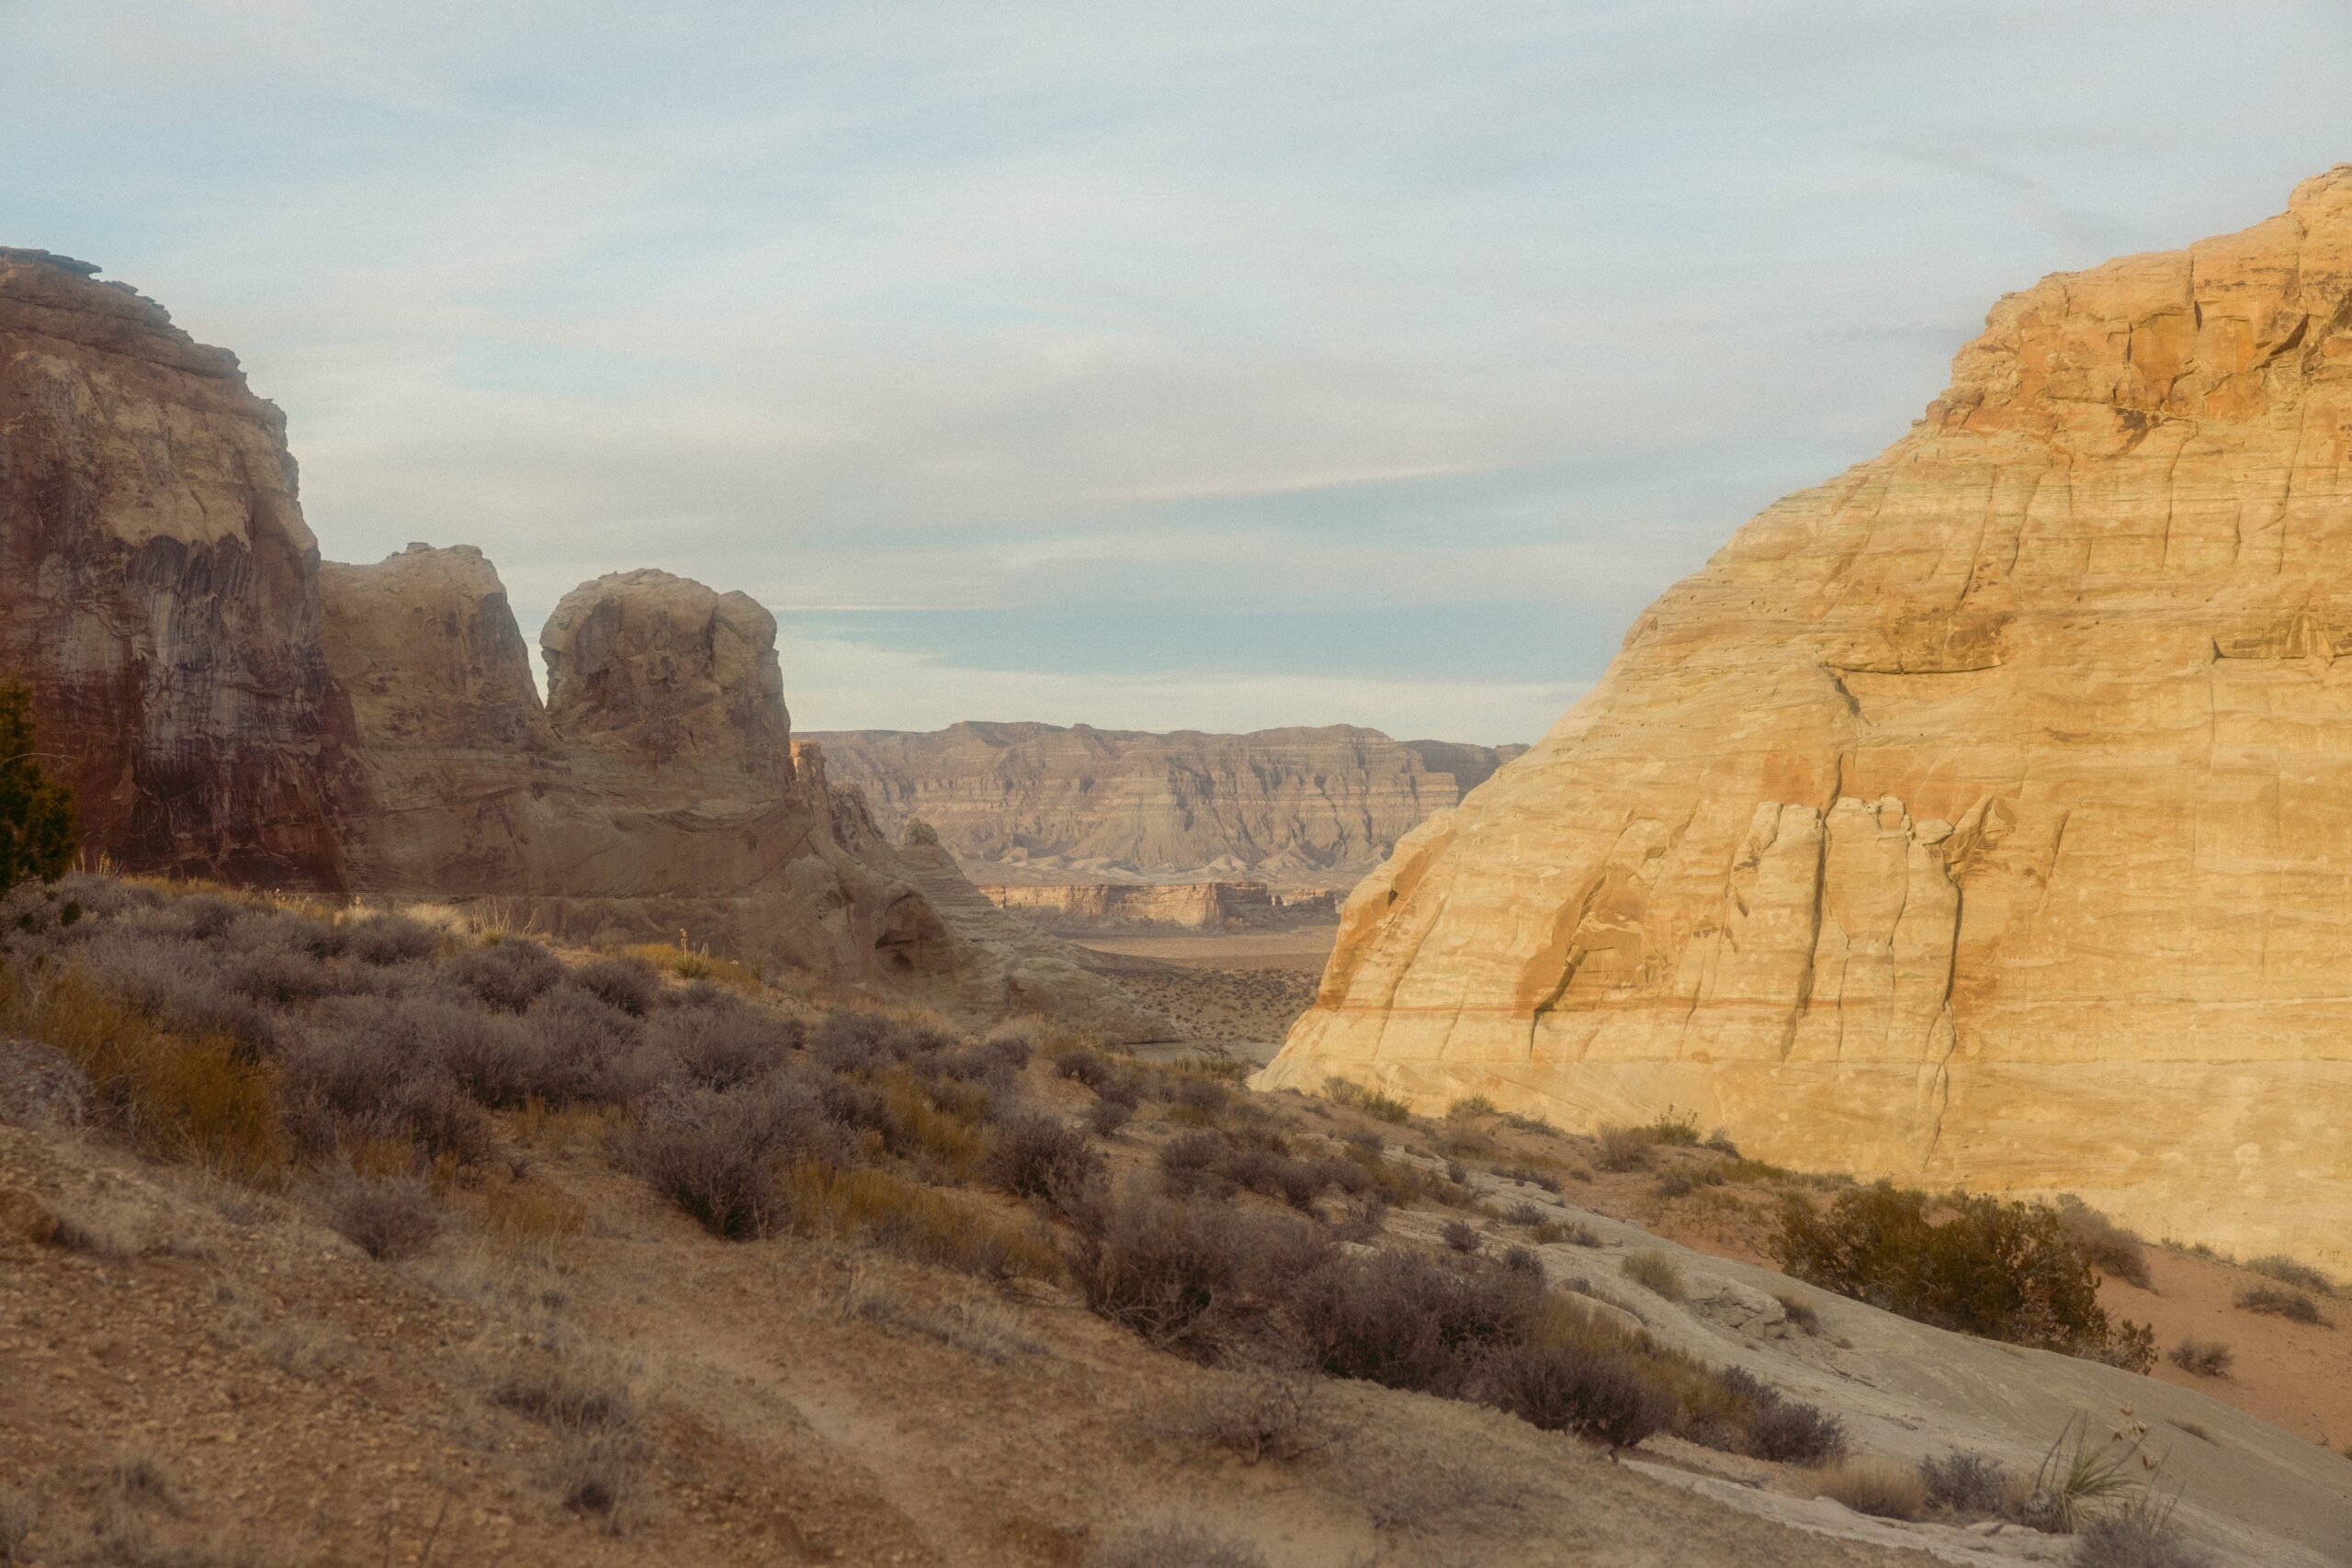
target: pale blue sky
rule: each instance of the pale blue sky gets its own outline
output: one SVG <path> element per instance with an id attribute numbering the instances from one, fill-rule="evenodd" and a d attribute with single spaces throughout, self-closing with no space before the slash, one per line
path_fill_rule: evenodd
<path id="1" fill-rule="evenodd" d="M 311 520 L 331 558 L 372 560 L 413 539 L 481 544 L 500 565 L 529 636 L 565 588 L 600 571 L 651 564 L 754 593 L 784 622 L 786 692 L 802 728 L 928 727 L 965 716 L 1157 728 L 1349 721 L 1461 739 L 1532 739 L 1600 669 L 1634 614 L 1773 496 L 1827 477 L 1903 433 L 1995 298 L 2047 272 L 2240 226 L 2281 209 L 2294 181 L 2352 154 L 2352 10 L 2340 4 L 1477 4 L 834 5 L 411 0 L 0 0 L 0 241 L 81 254 L 165 302 L 197 336 L 236 348 L 258 389 L 287 408 Z"/>

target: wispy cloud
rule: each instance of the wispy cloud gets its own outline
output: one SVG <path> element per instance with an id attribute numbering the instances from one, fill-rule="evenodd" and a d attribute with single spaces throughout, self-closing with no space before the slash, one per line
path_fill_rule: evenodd
<path id="1" fill-rule="evenodd" d="M 2335 84 L 2352 17 L 2336 5 L 2269 4 L 2222 29 L 2183 0 L 2062 7 L 1989 0 L 1962 27 L 1899 0 L 1693 0 L 1435 7 L 1396 0 L 1196 0 L 1160 9 L 703 0 L 423 0 L 377 8 L 316 0 L 128 0 L 100 7 L 0 4 L 0 239 L 91 255 L 243 355 L 258 389 L 288 408 L 311 520 L 331 556 L 371 559 L 415 537 L 479 542 L 497 559 L 528 622 L 586 575 L 650 563 L 752 592 L 794 615 L 889 608 L 811 665 L 827 723 L 903 722 L 916 694 L 1022 694 L 1097 723 L 1316 721 L 1381 705 L 1329 664 L 1307 665 L 1287 612 L 1399 626 L 1378 677 L 1402 723 L 1430 691 L 1484 690 L 1530 739 L 1547 701 L 1597 674 L 1618 627 L 1773 495 L 1833 472 L 1902 433 L 1994 297 L 2044 272 L 2245 223 L 2278 209 L 2292 181 L 2352 149 L 2352 108 Z M 1189 613 L 1231 640 L 1215 682 L 1128 668 L 1114 626 Z M 1027 669 L 939 649 L 922 617 L 980 611 L 1062 628 L 1064 646 L 1023 639 Z M 2204 116 L 2194 138 L 2145 136 L 2150 104 L 2260 103 L 2263 113 Z M 1550 605 L 1572 639 L 1487 637 Z M 1458 685 L 1464 647 L 1493 666 Z"/>

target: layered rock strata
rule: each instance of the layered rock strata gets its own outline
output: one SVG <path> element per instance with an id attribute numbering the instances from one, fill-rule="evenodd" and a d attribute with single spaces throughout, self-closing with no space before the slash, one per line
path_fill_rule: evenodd
<path id="1" fill-rule="evenodd" d="M 1392 739 L 1379 731 L 1348 726 L 1267 730 L 1240 735 L 1117 731 L 1035 724 L 963 723 L 937 732 L 857 731 L 820 734 L 838 776 L 866 793 L 881 823 L 893 832 L 913 818 L 930 823 L 967 871 L 991 883 L 1131 880 L 1161 882 L 1248 878 L 1321 886 L 1362 874 L 1430 813 L 1452 807 L 1521 749 Z"/>
<path id="2" fill-rule="evenodd" d="M 2306 182 L 2281 217 L 2180 252 L 2129 257 L 2004 298 L 1915 429 L 1878 458 L 1771 506 L 1637 620 L 1608 676 L 1537 745 L 1461 807 L 1421 825 L 1352 897 L 1318 998 L 1261 1082 L 1314 1086 L 1333 1073 L 1377 1082 L 1427 1108 L 1468 1092 L 1584 1127 L 1681 1108 L 1781 1164 L 1998 1189 L 2074 1190 L 2151 1233 L 2352 1266 L 2352 165 Z"/>
<path id="3" fill-rule="evenodd" d="M 1337 916 L 1332 892 L 1277 892 L 1262 882 L 1207 882 L 1202 883 L 988 884 L 979 889 L 993 905 L 1053 929 L 1075 932 L 1136 927 L 1163 927 L 1203 931 L 1292 926 L 1319 921 L 1327 925 Z"/>
<path id="4" fill-rule="evenodd" d="M 0 675 L 28 682 L 43 748 L 78 793 L 85 847 L 130 870 L 204 874 L 245 883 L 432 898 L 496 897 L 559 935 L 690 939 L 806 981 L 983 1016 L 1045 1011 L 1122 1041 L 1167 1038 L 1169 1021 L 1072 964 L 1061 945 L 1031 931 L 1016 951 L 944 916 L 853 797 L 797 773 L 770 616 L 752 600 L 652 571 L 601 578 L 565 598 L 544 636 L 551 694 L 542 705 L 502 584 L 478 549 L 413 547 L 374 567 L 323 566 L 300 508 L 280 414 L 248 390 L 232 355 L 195 344 L 153 302 L 45 252 L 0 251 Z"/>
<path id="5" fill-rule="evenodd" d="M 334 890 L 346 883 L 329 799 L 351 733 L 322 660 L 311 586 L 319 552 L 295 500 L 296 477 L 279 410 L 252 394 L 232 354 L 195 344 L 154 301 L 91 276 L 96 267 L 40 252 L 0 248 L 0 677 L 27 679 L 49 764 L 73 783 L 86 839 L 126 869 L 206 874 Z"/>

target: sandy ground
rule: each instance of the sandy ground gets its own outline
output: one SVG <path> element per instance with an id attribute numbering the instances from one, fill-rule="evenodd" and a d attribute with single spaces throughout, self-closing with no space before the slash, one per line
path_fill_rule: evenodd
<path id="1" fill-rule="evenodd" d="M 308 1562 L 1031 1564 L 1074 1568 L 1137 1520 L 1181 1516 L 1253 1540 L 1284 1568 L 1570 1564 L 1634 1568 L 1845 1568 L 1928 1561 L 1896 1544 L 1827 1539 L 1742 1511 L 1488 1410 L 1362 1384 L 1323 1385 L 1325 1446 L 1295 1461 L 1246 1464 L 1201 1439 L 1193 1413 L 1241 1376 L 1155 1353 L 1053 1288 L 999 1289 L 842 1243 L 791 1237 L 741 1245 L 711 1239 L 582 1142 L 517 1145 L 515 1186 L 587 1217 L 575 1234 L 515 1243 L 463 1220 L 419 1259 L 377 1265 L 325 1229 L 301 1201 L 256 1198 L 84 1141 L 0 1127 L 0 1479 L 34 1507 L 30 1562 L 82 1562 L 93 1530 L 109 1531 L 106 1560 L 201 1564 Z M 639 1455 L 617 1533 L 563 1508 L 551 1488 L 563 1465 L 556 1438 L 494 1398 L 503 1367 L 552 1359 L 571 1369 L 602 1369 L 636 1389 Z M 103 1214 L 117 1244 L 102 1254 L 35 1245 L 22 1224 L 33 1208 Z M 1131 1162 L 1149 1157 L 1140 1125 L 1120 1142 Z M 1080 1103 L 1075 1085 L 1046 1083 L 1041 1091 Z"/>

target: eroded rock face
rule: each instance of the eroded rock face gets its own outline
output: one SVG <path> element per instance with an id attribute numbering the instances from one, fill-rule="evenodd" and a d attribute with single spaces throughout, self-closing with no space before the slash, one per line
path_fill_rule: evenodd
<path id="1" fill-rule="evenodd" d="M 1683 1109 L 1782 1164 L 1989 1188 L 2072 1190 L 2151 1233 L 2352 1264 L 2352 166 L 2299 187 L 2287 213 L 2238 234 L 2050 279 L 1999 302 L 1923 422 L 1880 457 L 1771 507 L 1640 618 L 1608 676 L 1535 747 L 1463 807 L 1420 826 L 1351 897 L 1319 998 L 1261 1082 L 1314 1086 L 1330 1073 L 1377 1080 L 1429 1108 L 1472 1091 L 1582 1126 Z"/>
<path id="2" fill-rule="evenodd" d="M 1349 726 L 1268 730 L 1243 735 L 1157 734 L 1034 724 L 965 723 L 936 732 L 854 731 L 820 735 L 838 777 L 865 790 L 885 828 L 895 832 L 910 818 L 929 822 L 965 867 L 990 881 L 1069 881 L 1072 872 L 1159 882 L 1253 876 L 1290 884 L 1349 879 L 1377 863 L 1401 836 L 1435 811 L 1450 807 L 1521 749 L 1395 740 L 1377 731 Z"/>
<path id="3" fill-rule="evenodd" d="M 312 587 L 317 547 L 301 515 L 280 412 L 250 393 L 233 355 L 196 344 L 153 301 L 89 276 L 96 268 L 39 252 L 0 249 L 0 675 L 23 677 L 35 692 L 37 733 L 75 788 L 85 839 L 130 870 L 169 871 L 335 889 L 345 882 L 328 799 L 350 733 L 321 658 Z"/>
<path id="4" fill-rule="evenodd" d="M 854 792 L 831 787 L 816 748 L 793 748 L 775 652 L 774 618 L 749 598 L 650 570 L 599 578 L 565 596 L 541 636 L 551 698 L 542 709 L 503 589 L 479 550 L 414 546 L 371 567 L 327 565 L 320 576 L 326 648 L 336 677 L 351 693 L 365 772 L 345 825 L 356 879 L 368 890 L 428 898 L 496 896 L 553 934 L 576 940 L 688 941 L 765 965 L 779 964 L 820 986 L 865 989 L 968 1015 L 1038 1012 L 1128 1042 L 1167 1037 L 1171 1026 L 1104 982 L 1040 951 L 1014 950 L 945 913 L 918 868 L 901 864 Z"/>

